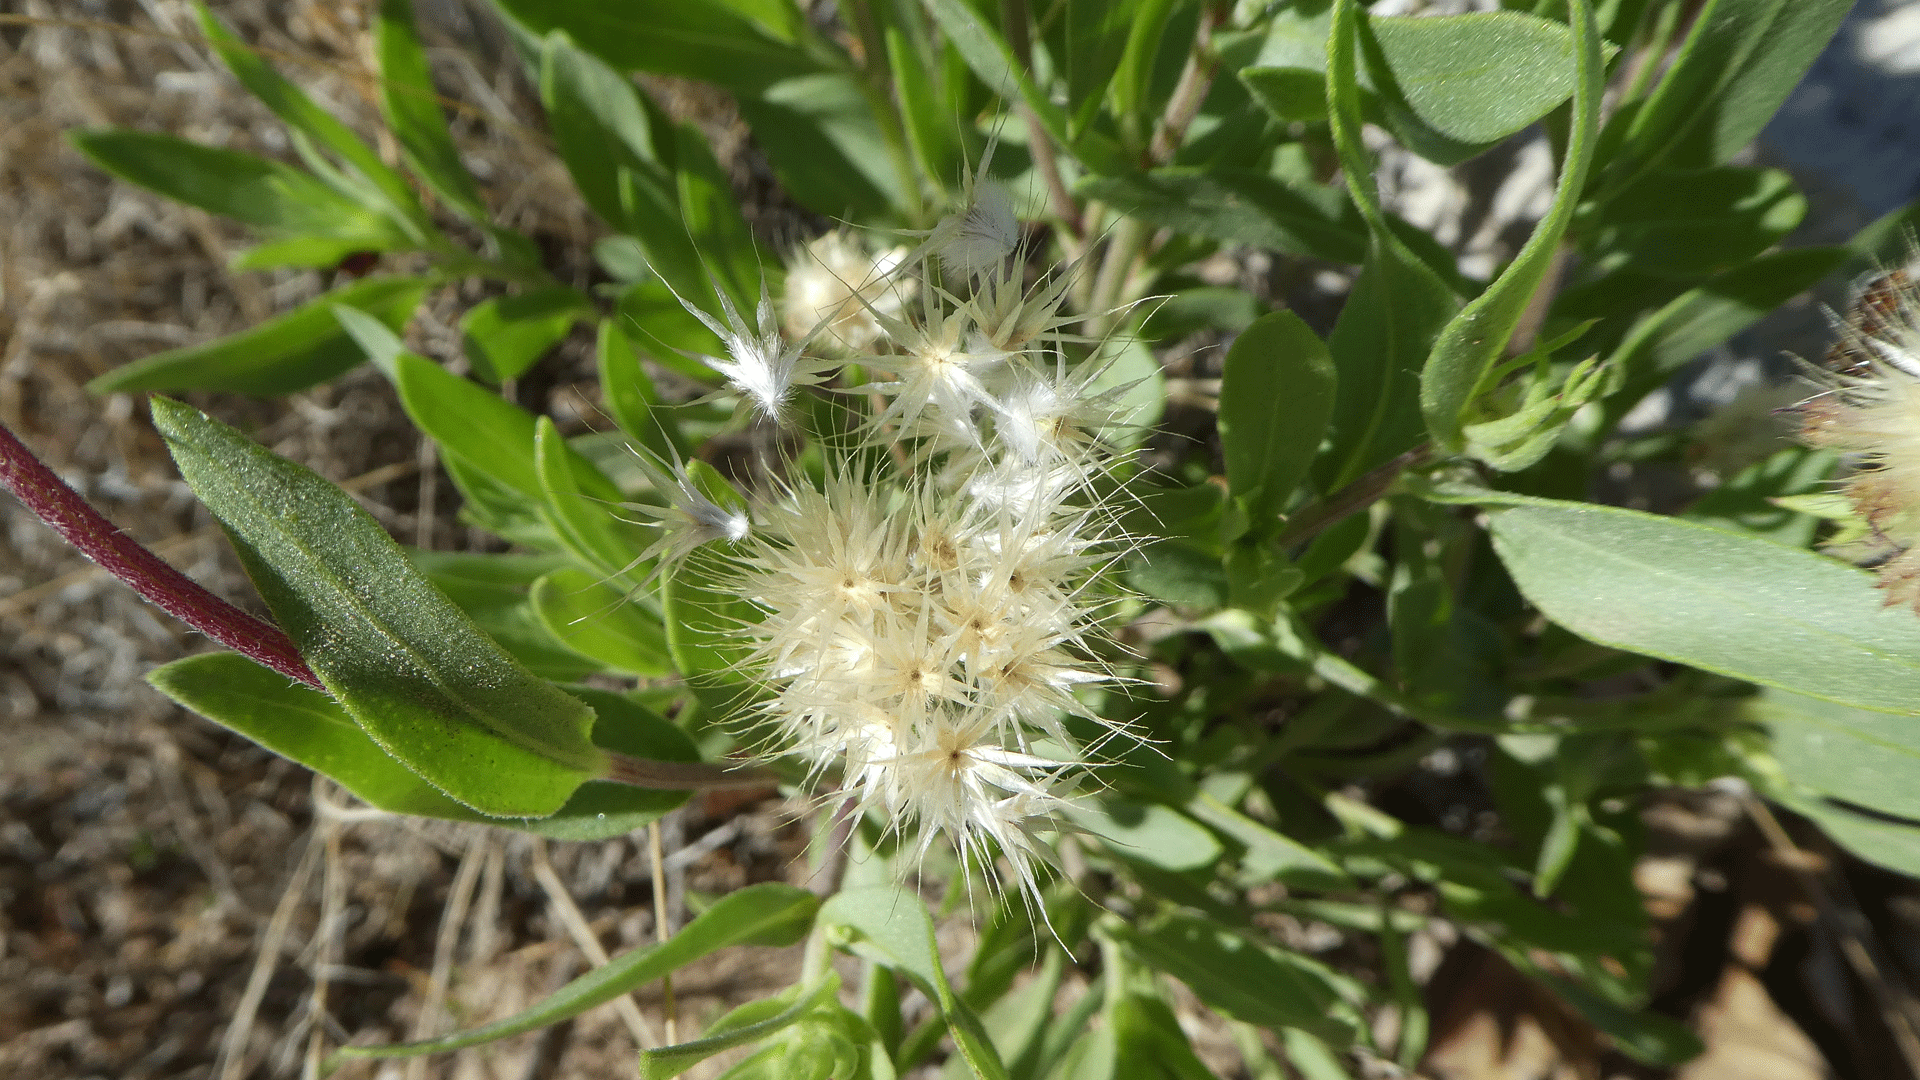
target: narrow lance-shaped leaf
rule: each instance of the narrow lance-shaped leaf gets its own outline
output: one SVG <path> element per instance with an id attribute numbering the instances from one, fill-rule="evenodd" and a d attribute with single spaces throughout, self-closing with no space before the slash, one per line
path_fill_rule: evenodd
<path id="1" fill-rule="evenodd" d="M 779 883 L 762 883 L 727 893 L 666 942 L 626 953 L 580 977 L 532 1007 L 512 1017 L 440 1039 L 385 1046 L 343 1047 L 334 1053 L 334 1060 L 373 1057 L 410 1057 L 479 1045 L 557 1023 L 611 1000 L 720 949 L 738 945 L 787 946 L 799 941 L 811 927 L 820 902 L 808 891 Z"/>
<path id="2" fill-rule="evenodd" d="M 1174 916 L 1142 929 L 1116 926 L 1110 931 L 1152 966 L 1179 978 L 1209 1006 L 1234 1019 L 1269 1027 L 1297 1027 L 1345 1045 L 1353 1040 L 1358 1018 L 1342 994 L 1355 992 L 1350 983 L 1325 968 L 1290 954 L 1271 952 L 1237 934 L 1197 918 Z"/>
<path id="3" fill-rule="evenodd" d="M 1067 100 L 1073 132 L 1077 133 L 1088 125 L 1098 113 L 1125 47 L 1138 5 L 1124 0 L 1066 0 L 1066 68 Z"/>
<path id="4" fill-rule="evenodd" d="M 591 301 L 579 291 L 565 287 L 533 289 L 515 296 L 491 298 L 469 309 L 460 320 L 464 349 L 477 375 L 493 385 L 521 376 L 571 332 L 574 324 L 595 314 Z"/>
<path id="5" fill-rule="evenodd" d="M 372 518 L 333 483 L 256 445 L 244 435 L 176 402 L 155 398 L 152 414 L 186 480 L 223 524 L 268 607 L 329 690 L 380 746 L 460 802 L 493 816 L 540 817 L 557 811 L 584 781 L 606 774 L 610 760 L 589 738 L 594 710 L 525 671 L 428 582 Z"/>
<path id="6" fill-rule="evenodd" d="M 376 47 L 379 59 L 381 110 L 415 174 L 461 215 L 471 221 L 484 224 L 488 216 L 484 202 L 453 141 L 440 108 L 414 16 L 412 0 L 382 0 L 376 16 Z"/>
<path id="7" fill-rule="evenodd" d="M 336 320 L 335 306 L 357 309 L 395 332 L 406 324 L 431 285 L 426 279 L 373 277 L 351 283 L 249 329 L 211 342 L 168 350 L 133 362 L 94 379 L 87 386 L 92 393 L 162 390 L 210 390 L 281 397 L 335 378 L 362 362 L 364 354 Z"/>
<path id="8" fill-rule="evenodd" d="M 389 220 L 302 171 L 256 155 L 206 146 L 164 134 L 118 129 L 100 129 L 68 132 L 69 141 L 100 168 L 164 196 L 248 224 L 273 237 L 302 236 L 347 241 L 367 250 L 383 251 L 412 246 L 414 241 Z"/>
<path id="9" fill-rule="evenodd" d="M 1761 319 L 1769 311 L 1816 284 L 1848 261 L 1849 251 L 1842 247 L 1816 247 L 1774 252 L 1692 288 L 1655 311 L 1638 319 L 1606 362 L 1621 384 L 1610 390 L 1612 411 L 1622 413 L 1662 383 L 1678 367 Z"/>
<path id="10" fill-rule="evenodd" d="M 1743 710 L 1749 718 L 1771 727 L 1774 737 L 1773 753 L 1787 779 L 1811 789 L 1890 816 L 1920 821 L 1920 726 L 1909 716 L 1858 708 L 1770 689 L 1747 702 Z"/>
<path id="11" fill-rule="evenodd" d="M 318 106 L 303 90 L 287 79 L 223 25 L 203 3 L 196 5 L 202 31 L 236 77 L 300 138 L 310 139 L 334 153 L 364 180 L 396 225 L 422 242 L 435 233 L 426 214 L 404 177 L 392 168 L 345 123 Z M 316 168 L 324 168 L 323 163 L 313 162 Z"/>
<path id="12" fill-rule="evenodd" d="M 1249 244 L 1285 253 L 1309 255 L 1337 262 L 1358 262 L 1366 257 L 1365 229 L 1336 189 L 1319 189 L 1333 198 L 1314 198 L 1263 173 L 1244 169 L 1220 168 L 1203 171 L 1175 168 L 1087 177 L 1077 185 L 1077 194 L 1108 203 L 1143 221 L 1227 243 Z"/>
<path id="13" fill-rule="evenodd" d="M 645 71 L 713 82 L 745 100 L 779 80 L 820 71 L 820 63 L 802 49 L 767 36 L 724 3 L 689 3 L 684 0 L 623 0 L 619 3 L 596 4 L 546 0 L 501 0 L 499 7 L 537 35 L 562 30 L 616 70 Z"/>
<path id="14" fill-rule="evenodd" d="M 909 190 L 859 79 L 850 72 L 832 72 L 790 79 L 772 86 L 758 98 L 740 100 L 740 110 L 782 184 L 795 200 L 818 213 L 858 220 L 884 219 L 896 215 L 912 203 Z"/>
<path id="15" fill-rule="evenodd" d="M 1619 151 L 1607 165 L 1598 197 L 1604 199 L 1628 186 L 1671 156 L 1683 165 L 1722 164 L 1752 139 L 1797 83 L 1853 5 L 1850 0 L 1709 0 L 1693 18 L 1691 30 L 1654 91 L 1639 108 L 1620 112 L 1610 124 L 1608 143 L 1618 128 Z"/>
<path id="16" fill-rule="evenodd" d="M 689 793 L 591 781 L 582 785 L 555 815 L 538 819 L 498 818 L 482 815 L 444 794 L 378 746 L 341 706 L 325 694 L 297 684 L 234 653 L 213 653 L 182 659 L 153 670 L 147 679 L 175 702 L 333 780 L 370 805 L 394 813 L 510 827 L 568 841 L 602 840 L 624 835 L 683 803 Z M 693 761 L 699 755 L 684 733 L 670 723 L 613 693 L 582 691 L 592 695 L 599 713 L 594 738 L 608 748 L 654 760 Z"/>
<path id="17" fill-rule="evenodd" d="M 705 1037 L 678 1044 L 644 1049 L 641 1054 L 639 1072 L 642 1080 L 663 1080 L 680 1075 L 700 1062 L 725 1051 L 759 1041 L 790 1027 L 812 1011 L 832 1004 L 841 983 L 837 974 L 830 973 L 819 985 L 809 988 L 796 985 L 778 997 L 740 1007 L 725 1017 Z"/>
<path id="18" fill-rule="evenodd" d="M 542 577 L 533 587 L 530 599 L 534 610 L 543 625 L 565 645 L 614 671 L 645 677 L 662 677 L 673 673 L 664 626 L 659 616 L 643 607 L 634 596 L 581 571 L 566 568 Z"/>
<path id="19" fill-rule="evenodd" d="M 961 0 L 929 0 L 929 11 L 972 70 L 990 88 L 1009 102 L 1018 100 L 1025 104 L 1053 140 L 1074 150 L 1077 157 L 1091 169 L 1100 172 L 1112 172 L 1120 162 L 1120 149 L 1109 137 L 1088 129 L 1074 139 L 1066 112 L 1047 95 L 1026 72 L 1002 36 Z"/>
<path id="20" fill-rule="evenodd" d="M 1566 150 L 1552 206 L 1512 262 L 1492 284 L 1461 311 L 1440 334 L 1421 373 L 1421 405 L 1428 429 L 1441 446 L 1453 452 L 1463 445 L 1462 422 L 1491 366 L 1498 361 L 1530 301 L 1543 284 L 1583 190 L 1597 132 L 1604 76 L 1599 37 L 1589 0 L 1571 0 L 1574 72 L 1572 114 Z"/>

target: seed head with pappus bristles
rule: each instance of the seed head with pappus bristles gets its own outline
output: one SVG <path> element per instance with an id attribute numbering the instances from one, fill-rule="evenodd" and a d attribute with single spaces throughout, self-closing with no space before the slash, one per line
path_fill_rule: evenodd
<path id="1" fill-rule="evenodd" d="M 919 855 L 943 835 L 973 864 L 1037 902 L 1041 868 L 1076 796 L 1097 783 L 1102 747 L 1130 731 L 1091 704 L 1123 681 L 1108 660 L 1117 649 L 1103 624 L 1122 594 L 1111 572 L 1134 538 L 1118 527 L 1115 433 L 1129 420 L 1106 374 L 1117 348 L 1065 333 L 1081 317 L 1062 313 L 1070 274 L 1028 274 L 1011 201 L 980 172 L 926 242 L 877 283 L 843 240 L 807 246 L 789 272 L 784 336 L 763 302 L 759 329 L 747 328 L 731 309 L 705 322 L 749 354 L 713 363 L 766 418 L 786 426 L 808 411 L 787 406 L 814 381 L 855 418 L 836 433 L 784 432 L 816 440 L 816 466 L 775 465 L 741 520 L 664 464 L 649 470 L 669 505 L 642 510 L 667 530 L 651 552 L 707 576 L 706 588 L 747 602 L 741 672 L 760 692 L 752 719 L 763 754 L 793 757 Z M 753 370 L 802 372 L 764 393 Z M 807 276 L 825 270 L 841 289 Z"/>
<path id="2" fill-rule="evenodd" d="M 1837 324 L 1839 337 L 1816 376 L 1824 391 L 1799 407 L 1802 441 L 1854 455 L 1854 468 L 1843 488 L 1863 525 L 1863 534 L 1837 545 L 1840 551 L 1874 564 L 1889 604 L 1903 604 L 1920 609 L 1920 288 L 1903 268 L 1871 280 Z"/>

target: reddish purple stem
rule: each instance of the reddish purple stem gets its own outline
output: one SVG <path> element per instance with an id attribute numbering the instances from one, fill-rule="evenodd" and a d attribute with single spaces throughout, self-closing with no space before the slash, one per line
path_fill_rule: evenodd
<path id="1" fill-rule="evenodd" d="M 322 684 L 301 657 L 293 642 L 278 628 L 223 601 L 120 531 L 31 453 L 4 425 L 0 425 L 0 483 L 76 548 L 155 605 L 222 644 L 275 671 L 319 689 Z"/>

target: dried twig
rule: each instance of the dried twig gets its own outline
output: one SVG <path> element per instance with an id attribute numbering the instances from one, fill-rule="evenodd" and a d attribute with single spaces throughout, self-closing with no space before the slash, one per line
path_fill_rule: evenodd
<path id="1" fill-rule="evenodd" d="M 1865 918 L 1856 910 L 1843 910 L 1819 875 L 1810 866 L 1809 856 L 1792 839 L 1763 800 L 1749 793 L 1742 797 L 1743 808 L 1817 909 L 1821 920 L 1837 938 L 1842 952 L 1855 974 L 1870 991 L 1911 1076 L 1920 1078 L 1920 1024 L 1916 1024 L 1916 1003 L 1904 987 L 1896 986 L 1885 977 L 1858 925 Z"/>
<path id="2" fill-rule="evenodd" d="M 220 599 L 119 530 L 39 460 L 6 428 L 0 425 L 0 486 L 10 491 L 33 513 L 79 550 L 152 603 L 232 649 L 277 672 L 317 688 L 321 685 L 290 639 L 280 629 Z"/>
<path id="3" fill-rule="evenodd" d="M 658 819 L 648 823 L 648 838 L 655 919 L 656 941 L 663 944 L 671 937 L 672 930 L 669 919 L 667 882 L 660 825 Z M 670 1045 L 679 1042 L 677 1028 L 677 1011 L 670 973 L 662 976 L 662 991 L 666 1042 Z"/>
<path id="4" fill-rule="evenodd" d="M 215 1075 L 221 1080 L 239 1080 L 247 1072 L 246 1047 L 290 928 L 292 918 L 304 896 L 314 866 L 322 847 L 314 834 L 309 834 L 305 848 L 261 936 L 247 982 L 222 1039 L 218 1057 L 219 1067 Z"/>
<path id="5" fill-rule="evenodd" d="M 415 1041 L 434 1038 L 450 980 L 455 950 L 461 931 L 465 926 L 475 887 L 486 859 L 485 852 L 491 841 L 490 831 L 484 828 L 476 828 L 457 868 L 438 931 L 426 997 L 412 1027 L 411 1039 Z M 424 1080 L 427 1062 L 423 1056 L 408 1060 L 406 1080 Z"/>

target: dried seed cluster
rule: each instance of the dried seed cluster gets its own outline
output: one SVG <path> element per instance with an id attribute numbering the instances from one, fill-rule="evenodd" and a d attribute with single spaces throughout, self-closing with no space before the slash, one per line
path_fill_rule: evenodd
<path id="1" fill-rule="evenodd" d="M 708 359 L 761 419 L 795 425 L 798 388 L 828 384 L 863 411 L 853 438 L 821 439 L 829 460 L 823 483 L 811 484 L 788 469 L 748 511 L 731 510 L 701 491 L 678 462 L 648 464 L 655 486 L 671 505 L 643 509 L 664 534 L 646 554 L 663 570 L 686 562 L 751 605 L 749 677 L 763 688 L 769 752 L 795 754 L 903 835 L 917 827 L 919 855 L 939 833 L 1032 896 L 1046 841 L 1100 743 L 1124 729 L 1101 719 L 1076 692 L 1116 681 L 1101 661 L 1101 617 L 1116 595 L 1104 576 L 1126 542 L 1109 501 L 1115 453 L 1104 435 L 1123 422 L 1119 388 L 1101 385 L 1103 345 L 1067 334 L 1067 274 L 1028 278 L 1010 196 L 977 178 L 963 201 L 913 252 L 869 256 L 846 236 L 825 237 L 797 253 L 788 273 L 782 318 L 764 294 L 753 327 L 725 306 L 725 325 L 697 311 L 726 343 L 729 356 Z M 1070 364 L 1069 350 L 1092 355 Z"/>

